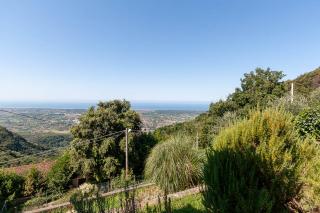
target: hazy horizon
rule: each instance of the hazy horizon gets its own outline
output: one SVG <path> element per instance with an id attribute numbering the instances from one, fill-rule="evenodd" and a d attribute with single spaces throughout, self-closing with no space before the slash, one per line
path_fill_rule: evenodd
<path id="1" fill-rule="evenodd" d="M 51 109 L 87 109 L 92 106 L 96 106 L 99 101 L 80 102 L 75 102 L 69 101 L 71 102 L 51 101 L 48 102 L 44 101 L 0 101 L 0 108 L 28 108 Z M 132 108 L 136 110 L 175 110 L 198 111 L 207 111 L 209 107 L 210 102 L 182 102 L 176 101 L 172 102 L 164 101 L 130 101 Z M 106 101 L 108 100 L 103 100 Z"/>

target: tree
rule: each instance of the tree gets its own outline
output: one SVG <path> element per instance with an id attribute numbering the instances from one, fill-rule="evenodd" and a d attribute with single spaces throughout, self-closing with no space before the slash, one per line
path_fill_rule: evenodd
<path id="1" fill-rule="evenodd" d="M 23 194 L 23 190 L 24 178 L 13 173 L 7 172 L 0 170 L 0 206 L 2 207 L 5 201 L 9 202 L 13 200 L 18 197 L 19 197 Z"/>
<path id="2" fill-rule="evenodd" d="M 27 196 L 33 196 L 39 193 L 43 192 L 46 186 L 45 181 L 45 179 L 43 175 L 40 171 L 35 168 L 31 168 L 26 175 L 25 179 L 24 188 L 24 194 Z"/>
<path id="3" fill-rule="evenodd" d="M 199 153 L 199 151 L 194 148 L 192 142 L 186 137 L 180 135 L 172 138 L 155 146 L 151 152 L 146 162 L 145 170 L 145 174 L 147 178 L 156 183 L 165 193 L 179 191 L 198 184 L 201 175 L 202 159 Z"/>
<path id="4" fill-rule="evenodd" d="M 124 154 L 121 150 L 120 146 L 120 142 L 124 135 L 125 128 L 130 128 L 134 130 L 140 130 L 141 126 L 141 121 L 138 113 L 130 109 L 130 103 L 125 100 L 113 100 L 115 101 L 104 102 L 100 102 L 96 108 L 92 107 L 83 115 L 80 118 L 80 122 L 71 128 L 71 132 L 74 138 L 71 144 L 70 156 L 72 164 L 76 170 L 86 177 L 98 182 L 109 179 L 117 175 L 124 166 Z"/>
<path id="5" fill-rule="evenodd" d="M 70 163 L 71 159 L 70 160 L 70 155 L 68 151 L 65 152 L 65 153 L 58 158 L 52 167 L 47 176 L 47 178 L 48 186 L 51 191 L 62 192 L 71 184 L 71 179 L 74 174 L 73 169 Z"/>
<path id="6" fill-rule="evenodd" d="M 306 201 L 315 204 L 319 205 L 319 188 L 320 164 L 319 157 L 320 151 L 314 142 L 307 140 L 301 140 L 295 130 L 292 115 L 282 110 L 276 109 L 268 109 L 264 111 L 259 111 L 252 112 L 248 118 L 236 123 L 230 127 L 220 132 L 213 142 L 213 151 L 208 153 L 208 160 L 205 165 L 204 174 L 205 189 L 204 190 L 204 204 L 209 212 L 283 212 L 291 209 L 302 210 Z"/>
<path id="7" fill-rule="evenodd" d="M 210 115 L 214 117 L 222 117 L 226 112 L 230 112 L 235 111 L 237 106 L 236 105 L 233 101 L 229 100 L 226 101 L 220 100 L 218 102 L 212 103 L 210 104 L 209 111 Z"/>
<path id="8" fill-rule="evenodd" d="M 280 97 L 285 93 L 285 86 L 281 79 L 285 76 L 282 71 L 271 71 L 269 67 L 265 70 L 258 68 L 256 70 L 249 73 L 244 74 L 244 78 L 241 79 L 241 88 L 237 88 L 235 92 L 229 97 L 237 106 L 241 107 L 248 106 L 255 107 L 256 105 L 265 106 L 268 102 Z"/>

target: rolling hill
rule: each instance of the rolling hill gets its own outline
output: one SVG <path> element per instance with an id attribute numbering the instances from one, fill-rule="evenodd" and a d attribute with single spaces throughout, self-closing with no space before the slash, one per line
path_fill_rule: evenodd
<path id="1" fill-rule="evenodd" d="M 37 153 L 40 151 L 46 150 L 43 147 L 33 144 L 27 141 L 26 139 L 19 135 L 10 131 L 4 127 L 0 126 L 0 160 L 1 164 L 8 162 L 13 159 L 22 157 L 27 156 L 31 154 Z"/>
<path id="2" fill-rule="evenodd" d="M 30 143 L 25 139 L 21 136 L 8 130 L 5 128 L 0 126 L 0 147 L 1 149 L 5 149 L 10 151 L 19 152 L 23 154 L 30 154 L 43 149 L 43 148 L 34 144 Z"/>
<path id="3" fill-rule="evenodd" d="M 320 87 L 320 67 L 310 72 L 305 73 L 297 77 L 296 79 L 292 80 L 286 82 L 286 86 L 289 91 L 292 81 L 294 84 L 294 88 L 295 92 L 305 96 L 307 96 L 315 89 Z"/>

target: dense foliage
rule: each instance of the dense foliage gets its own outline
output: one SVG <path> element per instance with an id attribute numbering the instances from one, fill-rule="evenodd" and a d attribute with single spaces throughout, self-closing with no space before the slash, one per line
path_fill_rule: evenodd
<path id="1" fill-rule="evenodd" d="M 52 167 L 47 176 L 48 188 L 49 186 L 50 191 L 63 192 L 71 183 L 71 179 L 73 175 L 74 174 L 73 169 L 70 164 L 70 156 L 69 152 L 65 152 L 63 155 L 58 158 Z"/>
<path id="2" fill-rule="evenodd" d="M 39 134 L 38 137 L 35 137 L 34 135 L 34 143 L 35 143 L 47 148 L 64 147 L 68 146 L 72 140 L 72 136 L 70 134 L 46 133 L 42 133 L 44 134 Z"/>
<path id="3" fill-rule="evenodd" d="M 145 173 L 146 177 L 157 184 L 160 188 L 166 192 L 173 192 L 185 189 L 189 187 L 193 186 L 199 182 L 201 173 L 202 163 L 202 159 L 200 154 L 198 150 L 194 148 L 194 143 L 187 138 L 180 135 L 172 138 L 166 141 L 155 146 L 147 160 L 145 168 Z"/>
<path id="4" fill-rule="evenodd" d="M 38 170 L 34 168 L 31 168 L 28 172 L 25 177 L 24 190 L 24 194 L 27 196 L 33 196 L 44 191 L 46 186 L 45 179 L 44 175 Z"/>
<path id="5" fill-rule="evenodd" d="M 204 202 L 209 212 L 227 212 L 231 209 L 237 212 L 258 212 L 255 210 L 260 209 L 259 212 L 281 212 L 290 209 L 301 209 L 303 201 L 316 202 L 319 196 L 319 184 L 319 151 L 314 142 L 308 140 L 304 141 L 300 140 L 295 130 L 292 116 L 285 111 L 272 109 L 268 109 L 264 111 L 258 111 L 251 113 L 249 119 L 245 119 L 222 131 L 215 139 L 213 145 L 213 152 L 208 153 L 208 161 L 205 165 L 204 176 L 205 187 L 204 194 Z M 242 191 L 244 188 L 244 184 L 248 186 L 249 191 Z"/>
<path id="6" fill-rule="evenodd" d="M 314 71 L 303 74 L 296 78 L 295 80 L 291 81 L 288 81 L 286 84 L 287 90 L 290 90 L 291 84 L 293 82 L 294 84 L 295 92 L 304 96 L 309 96 L 312 91 L 320 87 L 320 68 L 318 68 L 314 70 Z"/>
<path id="7" fill-rule="evenodd" d="M 3 171 L 0 170 L 0 206 L 2 207 L 5 201 L 9 202 L 13 200 L 18 197 L 22 196 L 23 192 L 24 178 L 13 173 L 11 173 Z"/>
<path id="8" fill-rule="evenodd" d="M 0 127 L 0 166 L 13 166 L 18 165 L 24 163 L 30 163 L 35 158 L 32 158 L 32 154 L 33 154 L 46 150 L 45 148 L 37 144 L 33 143 L 31 143 L 25 139 L 25 138 L 20 135 L 9 130 L 1 126 Z M 21 158 L 22 159 L 17 159 L 17 158 Z M 30 157 L 28 156 L 31 155 Z"/>
<path id="9" fill-rule="evenodd" d="M 29 142 L 21 136 L 8 130 L 5 128 L 0 126 L 0 148 L 5 149 L 8 151 L 12 151 L 19 152 L 26 154 L 30 154 L 36 152 L 34 151 L 39 151 L 43 150 L 43 148 Z"/>
<path id="10" fill-rule="evenodd" d="M 85 114 L 80 117 L 80 123 L 71 128 L 71 132 L 74 138 L 71 144 L 71 149 L 70 153 L 71 157 L 72 165 L 81 174 L 88 178 L 92 178 L 96 181 L 101 181 L 106 180 L 119 174 L 121 169 L 124 168 L 124 154 L 120 147 L 120 142 L 124 135 L 124 128 L 130 128 L 134 130 L 140 130 L 141 122 L 139 115 L 134 111 L 130 109 L 130 103 L 127 101 L 114 100 L 109 102 L 100 102 L 96 108 L 90 108 Z"/>
<path id="11" fill-rule="evenodd" d="M 268 181 L 261 171 L 259 163 L 261 163 L 259 158 L 249 151 L 238 152 L 228 149 L 224 149 L 220 150 L 214 150 L 208 154 L 207 162 L 204 168 L 204 180 L 206 185 L 203 193 L 204 199 L 204 204 L 209 212 L 253 212 L 251 213 L 260 212 L 272 212 L 272 207 L 274 206 L 275 202 L 271 192 L 264 183 Z"/>
<path id="12" fill-rule="evenodd" d="M 278 212 L 290 210 L 305 210 L 309 207 L 320 205 L 320 154 L 318 145 L 311 138 L 320 139 L 320 88 L 320 69 L 300 76 L 295 81 L 295 92 L 293 103 L 287 92 L 292 81 L 282 82 L 284 74 L 280 71 L 265 70 L 258 68 L 254 71 L 244 74 L 239 87 L 225 99 L 211 104 L 208 112 L 202 114 L 193 120 L 160 128 L 149 134 L 140 133 L 141 121 L 137 113 L 130 109 L 130 102 L 117 100 L 99 103 L 97 107 L 92 107 L 80 118 L 80 122 L 71 129 L 72 135 L 50 133 L 28 136 L 41 147 L 30 143 L 22 137 L 0 126 L 0 160 L 5 162 L 12 157 L 19 157 L 43 150 L 43 147 L 59 147 L 67 145 L 72 140 L 70 150 L 59 157 L 46 178 L 38 171 L 33 169 L 24 177 L 0 171 L 0 205 L 6 200 L 10 200 L 23 196 L 34 196 L 46 189 L 48 193 L 63 192 L 70 187 L 72 178 L 81 176 L 95 182 L 107 181 L 111 183 L 123 182 L 124 172 L 124 128 L 134 129 L 129 135 L 129 163 L 130 171 L 136 177 L 144 174 L 167 193 L 184 189 L 195 185 L 202 181 L 203 148 L 208 148 L 214 140 L 212 149 L 208 152 L 203 174 L 205 184 L 204 203 L 208 212 Z M 250 113 L 257 106 L 261 111 Z M 262 110 L 270 106 L 278 109 Z M 300 138 L 296 132 L 300 133 Z"/>
<path id="13" fill-rule="evenodd" d="M 140 179 L 143 174 L 144 167 L 146 159 L 154 146 L 157 144 L 158 140 L 150 133 L 141 133 L 137 134 L 130 134 L 129 136 L 128 151 L 129 162 L 129 167 L 132 171 L 136 178 Z M 125 149 L 125 139 L 122 139 L 120 143 L 121 149 L 124 153 Z"/>
<path id="14" fill-rule="evenodd" d="M 264 70 L 258 67 L 256 70 L 249 73 L 244 74 L 244 78 L 241 81 L 241 87 L 236 89 L 235 92 L 228 97 L 228 100 L 235 104 L 237 108 L 254 107 L 258 105 L 265 106 L 268 102 L 280 97 L 285 93 L 284 83 L 281 81 L 284 76 L 283 72 L 279 71 L 273 71 L 269 69 Z"/>
<path id="15" fill-rule="evenodd" d="M 271 102 L 283 96 L 286 92 L 284 83 L 282 79 L 284 76 L 283 72 L 279 71 L 274 71 L 269 68 L 265 70 L 258 67 L 256 70 L 245 74 L 241 81 L 241 86 L 238 88 L 224 100 L 221 100 L 214 103 L 210 104 L 209 111 L 200 115 L 193 121 L 161 128 L 155 131 L 155 136 L 161 139 L 166 139 L 173 135 L 179 134 L 186 134 L 194 138 L 198 137 L 200 147 L 204 148 L 209 146 L 214 137 L 218 134 L 220 130 L 226 126 L 237 117 L 241 117 L 246 116 L 251 109 L 257 106 L 262 108 L 267 106 L 269 102 Z M 224 117 L 226 113 L 229 114 Z"/>
<path id="16" fill-rule="evenodd" d="M 302 111 L 296 118 L 296 126 L 301 136 L 305 137 L 307 136 L 311 136 L 317 139 L 318 140 L 320 140 L 320 104 L 319 106 L 312 108 L 308 108 Z"/>

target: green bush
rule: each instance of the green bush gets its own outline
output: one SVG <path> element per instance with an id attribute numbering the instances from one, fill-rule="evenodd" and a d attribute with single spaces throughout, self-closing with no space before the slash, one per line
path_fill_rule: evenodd
<path id="1" fill-rule="evenodd" d="M 129 154 L 128 153 L 129 161 L 129 168 L 132 169 L 133 174 L 139 179 L 140 179 L 143 174 L 145 162 L 150 152 L 155 145 L 156 145 L 157 141 L 154 136 L 150 133 L 141 133 L 139 134 L 129 134 L 128 150 Z M 123 138 L 120 143 L 121 150 L 125 153 L 125 138 Z"/>
<path id="2" fill-rule="evenodd" d="M 0 170 L 0 206 L 1 208 L 6 200 L 9 202 L 13 200 L 18 197 L 22 196 L 23 192 L 23 190 L 24 178 L 21 176 L 16 175 L 16 174 L 3 171 Z"/>
<path id="3" fill-rule="evenodd" d="M 304 137 L 307 136 L 311 136 L 319 140 L 320 138 L 320 106 L 317 106 L 317 107 L 305 109 L 297 116 L 296 121 L 296 126 L 300 135 Z"/>
<path id="4" fill-rule="evenodd" d="M 71 183 L 71 179 L 73 174 L 73 171 L 70 164 L 70 156 L 68 152 L 66 152 L 61 156 L 59 157 L 49 172 L 47 177 L 48 185 L 49 189 L 52 191 L 61 192 L 68 188 L 68 187 Z"/>
<path id="5" fill-rule="evenodd" d="M 275 109 L 268 109 L 262 112 L 260 111 L 252 112 L 248 119 L 243 120 L 224 130 L 215 138 L 213 146 L 213 151 L 208 153 L 208 160 L 204 168 L 204 204 L 209 212 L 251 212 L 279 212 L 288 211 L 288 209 L 301 209 L 306 207 L 304 206 L 306 200 L 314 205 L 319 197 L 318 190 L 319 184 L 319 147 L 316 147 L 315 143 L 305 140 L 300 140 L 295 130 L 292 115 L 284 111 Z"/>
<path id="6" fill-rule="evenodd" d="M 190 142 L 188 138 L 180 135 L 172 138 L 165 142 L 159 144 L 154 147 L 146 162 L 145 173 L 146 177 L 157 184 L 160 188 L 166 192 L 172 192 L 182 190 L 198 183 L 201 173 L 202 164 L 202 160 L 200 156 L 198 151 L 193 146 L 192 142 Z"/>
<path id="7" fill-rule="evenodd" d="M 264 184 L 267 181 L 265 176 L 261 173 L 259 165 L 257 165 L 260 159 L 251 152 L 237 152 L 227 149 L 223 150 L 208 152 L 208 160 L 204 168 L 204 178 L 206 185 L 205 189 L 203 193 L 206 208 L 211 212 L 232 212 L 271 212 L 273 206 L 275 202 L 274 198 L 271 193 Z"/>
<path id="8" fill-rule="evenodd" d="M 42 173 L 38 170 L 34 168 L 33 168 L 29 170 L 25 177 L 24 192 L 25 195 L 28 196 L 33 196 L 44 191 L 46 186 L 46 181 Z"/>
<path id="9" fill-rule="evenodd" d="M 310 97 L 310 105 L 312 106 L 316 106 L 318 105 L 319 107 L 320 103 L 320 88 L 319 88 L 315 89 L 315 90 L 311 92 Z"/>

